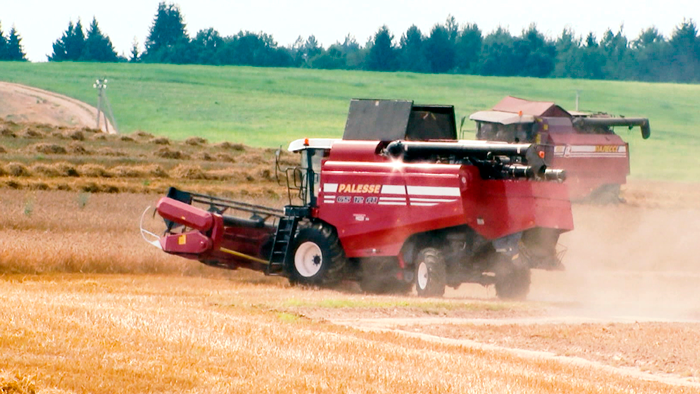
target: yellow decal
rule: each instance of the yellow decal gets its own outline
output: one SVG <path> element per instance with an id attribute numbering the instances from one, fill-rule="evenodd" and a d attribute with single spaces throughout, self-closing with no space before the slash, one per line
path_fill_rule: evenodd
<path id="1" fill-rule="evenodd" d="M 600 145 L 596 146 L 595 152 L 610 153 L 617 153 L 618 151 L 618 146 L 603 145 Z"/>
<path id="2" fill-rule="evenodd" d="M 356 184 L 340 184 L 338 188 L 338 193 L 360 193 L 364 194 L 373 193 L 379 193 L 381 189 L 381 185 Z"/>
<path id="3" fill-rule="evenodd" d="M 187 235 L 183 234 L 178 237 L 178 244 L 181 245 L 185 245 L 186 243 L 186 236 Z"/>

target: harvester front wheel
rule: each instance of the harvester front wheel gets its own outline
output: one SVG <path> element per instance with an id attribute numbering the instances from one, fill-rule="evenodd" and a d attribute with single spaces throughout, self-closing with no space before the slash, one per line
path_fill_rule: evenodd
<path id="1" fill-rule="evenodd" d="M 529 292 L 531 281 L 531 275 L 530 268 L 526 265 L 517 260 L 521 258 L 512 259 L 505 255 L 499 253 L 496 257 L 494 269 L 495 273 L 495 287 L 498 298 L 512 300 L 524 300 Z"/>
<path id="2" fill-rule="evenodd" d="M 295 237 L 291 246 L 290 261 L 288 265 L 290 283 L 294 284 L 318 286 L 331 286 L 339 282 L 346 263 L 346 259 L 335 230 L 331 227 L 322 223 L 318 223 L 308 227 L 302 228 Z"/>
<path id="3" fill-rule="evenodd" d="M 421 250 L 416 259 L 416 279 L 415 279 L 417 295 L 423 297 L 439 297 L 444 295 L 446 283 L 446 264 L 442 252 L 438 249 L 430 247 Z"/>

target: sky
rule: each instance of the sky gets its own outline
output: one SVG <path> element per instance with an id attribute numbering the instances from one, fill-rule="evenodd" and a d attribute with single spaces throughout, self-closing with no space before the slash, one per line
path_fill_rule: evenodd
<path id="1" fill-rule="evenodd" d="M 233 1 L 217 0 L 180 0 L 171 2 L 179 5 L 190 36 L 194 36 L 198 30 L 213 27 L 223 36 L 233 35 L 242 30 L 270 33 L 280 46 L 291 45 L 300 35 L 304 38 L 313 35 L 326 48 L 350 34 L 362 45 L 383 25 L 387 25 L 394 36 L 397 43 L 403 33 L 414 23 L 426 35 L 436 23 L 443 24 L 449 15 L 454 16 L 459 24 L 476 23 L 485 35 L 500 27 L 506 28 L 514 35 L 518 35 L 533 22 L 540 31 L 552 38 L 559 36 L 564 28 L 570 28 L 581 37 L 593 32 L 599 39 L 607 29 L 617 32 L 621 26 L 628 39 L 635 39 L 642 30 L 653 26 L 668 38 L 684 18 L 700 22 L 700 0 L 642 0 L 632 1 L 610 0 L 590 0 L 575 4 L 571 1 L 533 0 L 472 1 L 466 0 L 353 0 L 308 0 L 286 1 L 260 0 Z M 45 61 L 52 52 L 52 43 L 59 39 L 71 21 L 81 20 L 85 29 L 96 16 L 101 31 L 109 37 L 118 53 L 128 55 L 135 39 L 142 50 L 160 0 L 120 0 L 116 1 L 84 0 L 0 0 L 0 23 L 6 36 L 11 28 L 16 27 L 29 60 L 35 62 Z"/>

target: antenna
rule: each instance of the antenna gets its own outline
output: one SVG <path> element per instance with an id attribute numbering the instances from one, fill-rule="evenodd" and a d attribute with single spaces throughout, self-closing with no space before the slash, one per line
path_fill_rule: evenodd
<path id="1" fill-rule="evenodd" d="M 109 113 L 109 120 L 112 124 L 114 128 L 115 133 L 119 133 L 116 122 L 114 118 L 110 104 L 106 94 L 107 84 L 108 80 L 105 78 L 100 78 L 102 79 L 97 79 L 93 85 L 94 88 L 98 89 L 98 104 L 97 111 L 96 128 L 100 130 L 100 120 L 101 114 L 103 115 L 105 127 L 106 132 L 109 133 L 109 123 L 107 119 L 107 114 L 104 110 L 104 105 Z"/>

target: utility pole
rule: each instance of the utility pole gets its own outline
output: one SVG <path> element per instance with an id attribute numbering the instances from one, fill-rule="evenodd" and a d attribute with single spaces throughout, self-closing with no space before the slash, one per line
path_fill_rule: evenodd
<path id="1" fill-rule="evenodd" d="M 579 109 L 579 98 L 581 91 L 582 90 L 576 90 L 576 94 L 575 109 L 578 113 Z"/>
<path id="2" fill-rule="evenodd" d="M 109 123 L 107 117 L 107 113 L 105 112 L 103 107 L 105 107 L 109 113 L 109 118 L 114 128 L 115 133 L 118 133 L 117 125 L 112 112 L 111 106 L 107 97 L 106 92 L 107 84 L 108 80 L 106 78 L 97 79 L 93 86 L 94 88 L 98 89 L 98 100 L 96 128 L 100 130 L 100 118 L 102 113 L 105 125 L 106 132 L 109 133 Z"/>

